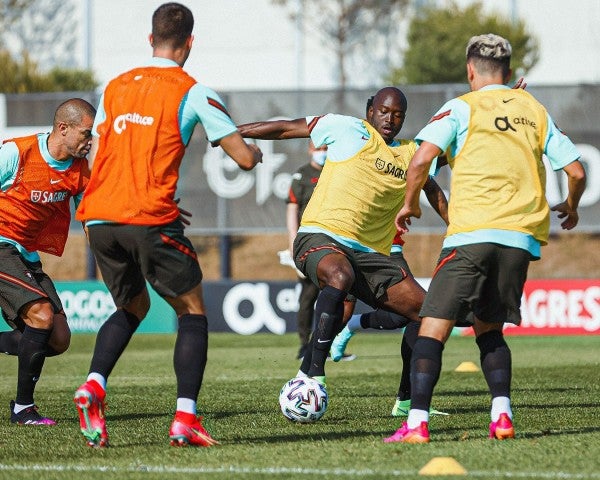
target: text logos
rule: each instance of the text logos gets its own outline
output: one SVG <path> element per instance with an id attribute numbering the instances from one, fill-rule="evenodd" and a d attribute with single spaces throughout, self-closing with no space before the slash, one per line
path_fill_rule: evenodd
<path id="1" fill-rule="evenodd" d="M 69 199 L 69 191 L 62 191 L 56 192 L 48 191 L 32 190 L 30 196 L 32 202 L 37 203 L 50 203 L 61 202 Z"/>
<path id="2" fill-rule="evenodd" d="M 131 123 L 140 125 L 145 126 L 151 126 L 154 122 L 154 118 L 150 116 L 144 116 L 136 112 L 130 113 L 122 114 L 116 117 L 113 123 L 113 129 L 117 134 L 121 134 L 127 127 L 127 123 Z"/>

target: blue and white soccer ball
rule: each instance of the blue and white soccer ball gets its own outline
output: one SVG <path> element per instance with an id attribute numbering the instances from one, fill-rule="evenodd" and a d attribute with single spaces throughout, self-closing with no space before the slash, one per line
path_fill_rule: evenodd
<path id="1" fill-rule="evenodd" d="M 305 423 L 309 423 L 317 421 L 323 416 L 327 409 L 328 403 L 328 395 L 325 387 L 314 379 L 309 377 L 296 377 L 285 383 L 281 389 L 279 397 L 279 402 L 282 413 L 288 419 L 295 422 Z"/>

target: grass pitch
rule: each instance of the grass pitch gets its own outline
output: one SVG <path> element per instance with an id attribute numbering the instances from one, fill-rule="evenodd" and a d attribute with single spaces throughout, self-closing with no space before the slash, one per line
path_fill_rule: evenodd
<path id="1" fill-rule="evenodd" d="M 513 353 L 513 403 L 517 439 L 503 442 L 488 440 L 489 394 L 481 372 L 461 373 L 453 371 L 462 361 L 480 362 L 473 338 L 451 337 L 445 349 L 442 374 L 434 395 L 434 406 L 451 414 L 447 417 L 431 417 L 432 443 L 425 445 L 383 444 L 382 439 L 398 428 L 401 420 L 390 417 L 400 371 L 399 347 L 401 336 L 396 333 L 372 333 L 355 335 L 348 348 L 359 357 L 353 362 L 327 363 L 329 411 L 318 423 L 305 425 L 288 422 L 279 412 L 277 399 L 280 387 L 297 372 L 297 336 L 211 334 L 208 364 L 199 402 L 208 429 L 222 444 L 212 448 L 172 448 L 168 442 L 168 431 L 176 403 L 172 356 L 174 335 L 135 335 L 109 380 L 107 417 L 111 448 L 100 450 L 87 448 L 80 433 L 72 395 L 87 374 L 95 336 L 75 335 L 68 353 L 48 359 L 35 396 L 42 413 L 58 420 L 56 427 L 31 427 L 10 425 L 8 404 L 15 391 L 17 362 L 15 357 L 0 356 L 0 479 L 173 479 L 177 478 L 244 479 L 279 479 L 424 478 L 418 472 L 435 457 L 450 457 L 461 465 L 469 478 L 570 479 L 600 479 L 600 336 L 507 338 Z M 466 478 L 460 474 L 444 478 Z"/>

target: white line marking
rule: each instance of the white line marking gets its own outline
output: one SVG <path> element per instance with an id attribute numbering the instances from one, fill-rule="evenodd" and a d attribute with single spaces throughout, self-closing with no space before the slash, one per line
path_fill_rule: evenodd
<path id="1" fill-rule="evenodd" d="M 115 467 L 80 465 L 16 465 L 0 464 L 0 471 L 22 471 L 63 472 L 69 471 L 80 472 L 104 472 L 123 473 L 140 472 L 182 474 L 215 473 L 223 473 L 273 475 L 290 474 L 311 476 L 316 475 L 328 477 L 337 476 L 372 476 L 376 477 L 387 476 L 405 477 L 411 475 L 418 475 L 418 471 L 404 470 L 378 470 L 366 469 L 362 470 L 342 469 L 317 469 L 286 467 L 248 468 L 234 466 L 213 468 L 209 467 L 186 468 L 145 465 L 126 467 Z M 600 479 L 600 473 L 594 473 L 544 472 L 524 472 L 468 471 L 468 477 L 495 478 L 529 478 L 552 479 Z"/>

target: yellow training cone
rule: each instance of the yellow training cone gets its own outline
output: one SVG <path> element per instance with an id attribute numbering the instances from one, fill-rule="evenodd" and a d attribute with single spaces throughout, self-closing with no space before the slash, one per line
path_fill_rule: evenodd
<path id="1" fill-rule="evenodd" d="M 475 363 L 468 361 L 459 364 L 457 368 L 456 367 L 455 372 L 477 372 L 480 370 L 479 369 Z"/>
<path id="2" fill-rule="evenodd" d="M 440 475 L 466 475 L 467 471 L 452 457 L 435 457 L 428 462 L 418 473 L 421 475 L 427 475 L 431 476 Z"/>

